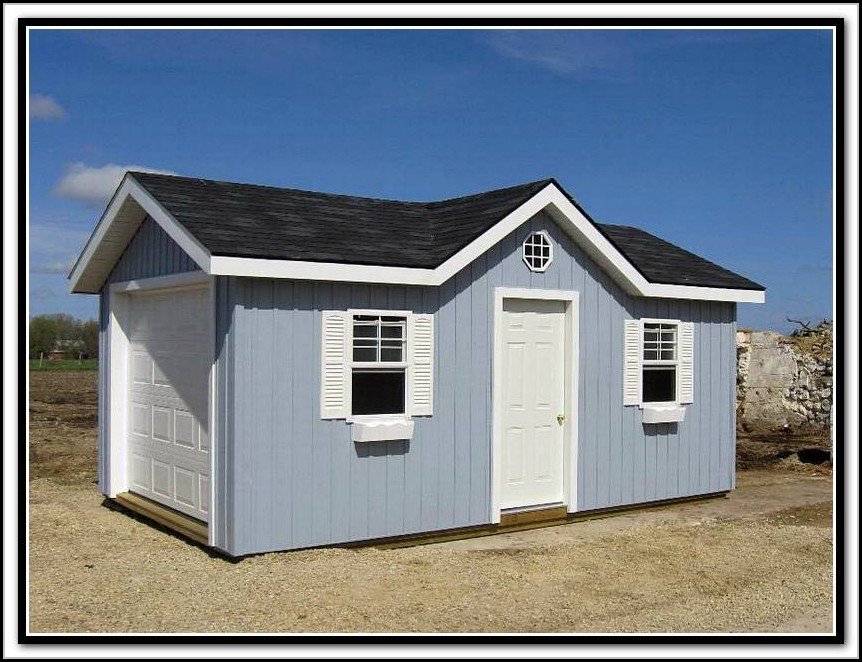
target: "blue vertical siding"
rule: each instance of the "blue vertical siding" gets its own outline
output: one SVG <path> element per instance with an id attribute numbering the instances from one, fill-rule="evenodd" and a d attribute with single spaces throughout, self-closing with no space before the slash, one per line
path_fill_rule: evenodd
<path id="1" fill-rule="evenodd" d="M 147 217 L 142 223 L 108 278 L 109 283 L 160 276 L 199 270 L 199 266 L 182 249 L 152 218 Z"/>
<path id="2" fill-rule="evenodd" d="M 98 485 L 100 492 L 104 494 L 108 494 L 108 475 L 110 463 L 110 449 L 108 444 L 111 415 L 110 410 L 111 366 L 109 332 L 110 309 L 108 288 L 104 287 L 100 295 L 99 308 L 99 348 L 98 381 L 98 454 L 97 465 Z"/>
<path id="3" fill-rule="evenodd" d="M 544 214 L 539 214 L 438 288 L 218 277 L 217 282 L 218 409 L 220 438 L 219 510 L 225 519 L 218 545 L 234 555 L 303 547 L 480 524 L 490 521 L 491 386 L 494 287 L 506 286 L 579 291 L 579 364 L 577 508 L 587 510 L 725 490 L 733 488 L 735 344 L 735 304 L 634 298 L 626 294 Z M 417 418 L 411 441 L 354 444 L 345 420 L 320 420 L 320 310 L 352 308 L 404 309 L 435 314 L 435 363 L 434 416 Z M 622 406 L 623 320 L 633 317 L 665 317 L 695 322 L 695 400 L 682 423 L 644 426 L 639 408 Z M 529 232 L 546 229 L 555 244 L 555 259 L 545 273 L 531 273 L 520 258 L 520 245 Z"/>

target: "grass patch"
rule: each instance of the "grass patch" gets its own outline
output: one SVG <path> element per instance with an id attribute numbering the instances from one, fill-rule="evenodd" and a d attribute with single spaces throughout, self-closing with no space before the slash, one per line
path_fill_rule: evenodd
<path id="1" fill-rule="evenodd" d="M 74 359 L 70 360 L 43 360 L 41 368 L 39 359 L 30 359 L 28 368 L 32 371 L 65 371 L 88 370 L 98 370 L 98 359 L 91 359 L 80 361 Z"/>

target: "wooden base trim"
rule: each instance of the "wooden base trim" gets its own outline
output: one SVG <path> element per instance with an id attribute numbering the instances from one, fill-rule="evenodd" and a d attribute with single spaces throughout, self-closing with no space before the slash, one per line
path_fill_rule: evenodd
<path id="1" fill-rule="evenodd" d="M 639 504 L 626 505 L 567 514 L 565 506 L 533 511 L 525 511 L 502 516 L 500 524 L 491 524 L 432 532 L 335 545 L 337 547 L 375 546 L 381 549 L 389 549 L 436 543 L 541 528 L 628 514 L 645 510 L 659 509 L 677 504 L 723 497 L 727 495 L 729 491 L 675 498 Z"/>
<path id="2" fill-rule="evenodd" d="M 208 528 L 207 524 L 164 506 L 144 497 L 127 492 L 118 495 L 111 500 L 129 510 L 143 516 L 176 532 L 202 545 L 208 545 Z"/>

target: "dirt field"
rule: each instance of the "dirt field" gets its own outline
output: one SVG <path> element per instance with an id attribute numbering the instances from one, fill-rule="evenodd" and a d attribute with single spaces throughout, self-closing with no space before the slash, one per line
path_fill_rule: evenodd
<path id="1" fill-rule="evenodd" d="M 727 497 L 538 530 L 396 550 L 334 548 L 262 555 L 231 563 L 152 525 L 105 506 L 96 488 L 96 373 L 88 372 L 30 374 L 30 632 L 694 632 L 832 632 L 832 481 L 829 467 L 803 464 L 793 452 L 824 442 L 808 439 L 791 449 L 786 439 L 744 439 L 739 441 L 741 464 L 737 489 Z"/>

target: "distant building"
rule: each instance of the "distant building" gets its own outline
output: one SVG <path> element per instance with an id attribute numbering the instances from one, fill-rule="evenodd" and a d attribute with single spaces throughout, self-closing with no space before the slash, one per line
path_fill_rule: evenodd
<path id="1" fill-rule="evenodd" d="M 52 350 L 48 354 L 46 358 L 49 360 L 57 360 L 78 359 L 84 352 L 84 341 L 79 339 L 77 340 L 57 340 Z M 89 358 L 87 355 L 81 358 Z"/>

